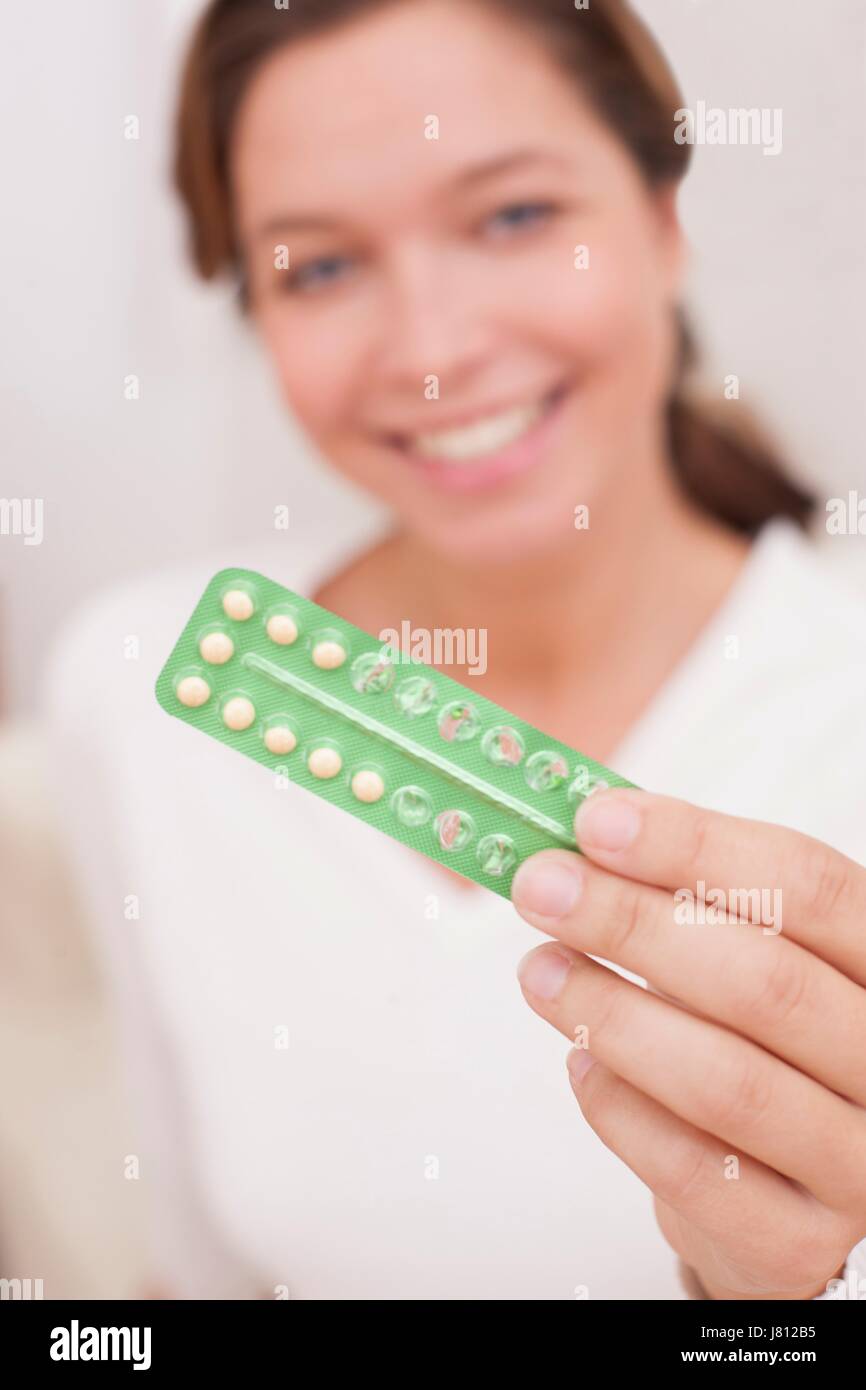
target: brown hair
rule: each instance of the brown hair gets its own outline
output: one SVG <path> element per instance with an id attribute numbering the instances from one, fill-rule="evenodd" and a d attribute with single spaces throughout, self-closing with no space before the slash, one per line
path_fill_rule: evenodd
<path id="1" fill-rule="evenodd" d="M 178 113 L 175 182 L 187 211 L 194 265 L 205 280 L 232 270 L 242 284 L 243 268 L 235 234 L 229 174 L 229 143 L 240 102 L 258 66 L 278 47 L 391 3 L 396 0 L 290 0 L 289 8 L 277 8 L 273 0 L 212 0 L 196 27 L 183 70 Z M 625 0 L 592 0 L 588 9 L 578 11 L 573 0 L 475 0 L 534 28 L 556 61 L 581 87 L 598 113 L 621 138 L 651 187 L 680 182 L 689 167 L 692 145 L 674 140 L 674 113 L 684 105 L 676 80 L 656 41 Z M 687 323 L 680 315 L 680 364 L 667 410 L 673 469 L 685 494 L 696 504 L 740 532 L 753 535 L 771 517 L 786 516 L 805 526 L 814 507 L 814 498 L 792 481 L 739 403 L 732 424 L 729 403 L 723 414 L 691 400 L 688 381 L 698 358 Z"/>

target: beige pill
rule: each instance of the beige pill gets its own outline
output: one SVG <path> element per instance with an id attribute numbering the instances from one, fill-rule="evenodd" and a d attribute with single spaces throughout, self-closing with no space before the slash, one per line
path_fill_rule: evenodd
<path id="1" fill-rule="evenodd" d="M 318 668 L 327 670 L 336 668 L 343 664 L 346 658 L 346 651 L 340 643 L 332 640 L 323 640 L 316 644 L 312 653 L 312 660 Z"/>
<path id="2" fill-rule="evenodd" d="M 228 617 L 237 621 L 245 621 L 250 618 L 254 610 L 254 604 L 250 595 L 242 590 L 231 590 L 224 595 L 222 603 L 223 609 Z"/>
<path id="3" fill-rule="evenodd" d="M 266 748 L 273 754 L 282 755 L 292 752 L 296 748 L 297 740 L 292 730 L 286 726 L 272 726 L 266 730 L 264 740 Z"/>
<path id="4" fill-rule="evenodd" d="M 337 750 L 326 746 L 313 750 L 309 755 L 307 762 L 308 767 L 313 776 L 322 779 L 328 779 L 337 775 L 342 767 L 342 759 Z"/>
<path id="5" fill-rule="evenodd" d="M 224 706 L 222 714 L 223 720 L 227 727 L 235 731 L 242 731 L 250 727 L 255 718 L 255 709 L 251 701 L 245 697 L 233 697 Z"/>
<path id="6" fill-rule="evenodd" d="M 351 787 L 353 793 L 358 800 L 365 803 L 372 803 L 378 801 L 384 793 L 385 789 L 383 779 L 377 772 L 370 770 L 363 770 L 356 773 L 352 778 Z"/>
<path id="7" fill-rule="evenodd" d="M 297 639 L 298 633 L 297 627 L 291 616 L 286 614 L 275 614 L 269 618 L 266 627 L 267 636 L 274 642 L 281 645 L 290 645 Z"/>
<path id="8" fill-rule="evenodd" d="M 210 696 L 210 687 L 204 679 L 198 676 L 188 676 L 181 680 L 176 687 L 176 694 L 181 703 L 188 707 L 195 708 L 205 704 Z"/>
<path id="9" fill-rule="evenodd" d="M 234 653 L 234 645 L 231 638 L 225 633 L 220 631 L 214 631 L 203 637 L 199 645 L 199 650 L 202 657 L 207 663 L 220 665 L 230 660 Z"/>

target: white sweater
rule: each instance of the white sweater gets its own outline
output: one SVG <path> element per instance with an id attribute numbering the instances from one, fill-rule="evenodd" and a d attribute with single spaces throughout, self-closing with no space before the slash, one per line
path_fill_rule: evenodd
<path id="1" fill-rule="evenodd" d="M 656 1227 L 649 1191 L 585 1124 L 566 1080 L 566 1042 L 527 1008 L 516 982 L 515 963 L 540 938 L 505 901 L 483 889 L 452 886 L 426 859 L 293 785 L 278 789 L 268 771 L 166 716 L 153 695 L 154 680 L 212 572 L 228 564 L 246 565 L 307 594 L 371 539 L 369 526 L 329 524 L 310 528 L 114 591 L 72 622 L 51 664 L 46 700 L 55 744 L 56 782 L 117 1005 L 141 1129 L 137 1152 L 158 1197 L 153 1227 L 157 1271 L 180 1297 L 241 1296 L 278 1289 L 304 1299 L 612 1299 L 685 1297 L 675 1258 Z M 791 525 L 776 523 L 764 529 L 731 595 L 609 763 L 635 783 L 723 810 L 796 826 L 866 863 L 866 615 Z M 139 638 L 140 659 L 123 659 L 128 636 Z M 866 1242 L 851 1262 L 866 1277 Z"/>

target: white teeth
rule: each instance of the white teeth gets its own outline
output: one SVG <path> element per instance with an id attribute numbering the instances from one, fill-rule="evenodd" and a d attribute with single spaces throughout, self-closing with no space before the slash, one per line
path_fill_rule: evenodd
<path id="1" fill-rule="evenodd" d="M 409 442 L 409 448 L 414 453 L 449 462 L 458 463 L 495 452 L 512 443 L 527 431 L 541 416 L 545 410 L 544 402 L 532 405 L 519 407 L 495 416 L 491 416 L 468 427 L 414 436 Z"/>

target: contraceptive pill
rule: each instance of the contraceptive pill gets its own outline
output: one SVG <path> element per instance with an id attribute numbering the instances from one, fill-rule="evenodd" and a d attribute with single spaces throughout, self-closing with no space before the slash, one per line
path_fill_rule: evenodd
<path id="1" fill-rule="evenodd" d="M 254 611 L 255 606 L 251 595 L 243 589 L 230 589 L 223 595 L 222 604 L 223 610 L 226 616 L 235 621 L 248 621 Z"/>
<path id="2" fill-rule="evenodd" d="M 550 847 L 576 850 L 573 825 L 576 808 L 599 788 L 634 784 L 435 669 L 421 664 L 309 600 L 252 571 L 231 568 L 213 577 L 157 679 L 157 699 L 170 714 L 264 765 L 277 780 L 276 785 L 299 798 L 294 811 L 303 817 L 303 792 L 312 792 L 399 842 L 508 898 L 515 870 L 529 855 Z"/>
<path id="3" fill-rule="evenodd" d="M 314 646 L 312 652 L 312 660 L 319 669 L 330 670 L 338 668 L 346 659 L 346 651 L 342 644 L 332 639 L 325 639 L 317 642 Z"/>
<path id="4" fill-rule="evenodd" d="M 313 749 L 309 754 L 307 760 L 307 766 L 312 775 L 319 779 L 329 779 L 335 777 L 340 771 L 342 767 L 342 759 L 338 751 L 330 747 L 324 746 Z"/>
<path id="5" fill-rule="evenodd" d="M 206 703 L 210 695 L 210 685 L 201 677 L 193 675 L 182 678 L 175 687 L 178 700 L 185 706 L 191 708 L 197 708 Z"/>
<path id="6" fill-rule="evenodd" d="M 375 770 L 360 770 L 352 777 L 351 786 L 353 794 L 359 801 L 370 804 L 379 801 L 384 794 L 385 788 L 384 780 Z"/>
<path id="7" fill-rule="evenodd" d="M 269 752 L 276 755 L 285 755 L 294 751 L 297 745 L 297 739 L 295 733 L 289 726 L 282 724 L 276 724 L 266 730 L 264 734 L 264 743 Z"/>
<path id="8" fill-rule="evenodd" d="M 239 696 L 228 700 L 223 709 L 222 715 L 225 726 L 236 732 L 247 730 L 255 719 L 255 707 L 247 697 Z"/>
<path id="9" fill-rule="evenodd" d="M 214 631 L 203 636 L 199 644 L 199 651 L 202 659 L 210 664 L 216 664 L 220 665 L 230 660 L 234 652 L 234 645 L 228 634 L 221 631 Z"/>
<path id="10" fill-rule="evenodd" d="M 276 613 L 269 618 L 266 625 L 266 632 L 271 641 L 280 645 L 291 645 L 297 640 L 298 632 L 297 626 L 290 614 Z"/>

